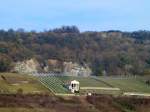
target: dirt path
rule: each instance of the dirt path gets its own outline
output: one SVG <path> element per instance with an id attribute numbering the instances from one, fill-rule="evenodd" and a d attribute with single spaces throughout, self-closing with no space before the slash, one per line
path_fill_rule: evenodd
<path id="1" fill-rule="evenodd" d="M 148 93 L 142 93 L 130 92 L 127 92 L 123 93 L 123 95 L 128 96 L 137 96 L 150 97 L 150 94 Z"/>
<path id="2" fill-rule="evenodd" d="M 104 90 L 113 90 L 120 91 L 120 88 L 115 88 L 103 87 L 82 87 L 79 89 L 86 90 L 90 89 L 94 89 L 97 90 L 95 89 Z"/>

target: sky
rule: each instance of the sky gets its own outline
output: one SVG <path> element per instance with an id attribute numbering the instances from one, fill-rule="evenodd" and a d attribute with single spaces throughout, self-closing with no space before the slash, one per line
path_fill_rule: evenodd
<path id="1" fill-rule="evenodd" d="M 47 30 L 66 25 L 75 25 L 82 31 L 97 31 L 116 30 L 129 31 L 146 30 L 150 30 L 150 0 L 0 0 L 0 29 L 6 29 L 6 30 L 10 28 L 16 29 L 23 28 L 28 31 L 33 30 L 40 31 Z"/>

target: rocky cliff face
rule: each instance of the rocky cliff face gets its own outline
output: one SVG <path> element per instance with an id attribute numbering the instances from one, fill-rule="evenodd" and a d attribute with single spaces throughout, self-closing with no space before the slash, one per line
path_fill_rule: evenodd
<path id="1" fill-rule="evenodd" d="M 35 59 L 32 59 L 28 60 L 20 62 L 16 62 L 15 65 L 14 70 L 15 72 L 24 73 L 33 73 L 38 72 L 39 64 Z"/>
<path id="2" fill-rule="evenodd" d="M 48 71 L 58 72 L 62 73 L 60 72 L 63 72 L 63 62 L 58 60 L 52 59 L 50 59 L 47 61 Z"/>
<path id="3" fill-rule="evenodd" d="M 48 72 L 55 72 L 64 73 L 65 75 L 78 76 L 90 76 L 92 72 L 90 68 L 86 65 L 84 66 L 77 64 L 79 63 L 68 62 L 64 62 L 52 59 L 49 59 L 47 62 L 46 66 L 44 68 L 43 66 L 43 71 Z M 41 72 L 40 68 L 41 68 L 39 63 L 34 59 L 29 59 L 31 60 L 28 60 L 20 62 L 16 62 L 15 65 L 14 70 L 15 72 L 24 73 L 28 73 L 26 74 L 32 73 Z"/>
<path id="4" fill-rule="evenodd" d="M 90 76 L 92 72 L 91 70 L 87 65 L 83 66 L 80 65 L 76 63 L 69 62 L 65 62 L 63 63 L 64 67 L 64 73 L 68 75 L 77 76 Z"/>
<path id="5" fill-rule="evenodd" d="M 53 59 L 49 59 L 47 62 L 47 66 L 44 67 L 46 68 L 44 68 L 46 72 L 50 72 L 48 71 L 55 72 L 64 73 L 65 75 L 78 76 L 90 76 L 92 72 L 90 68 L 86 65 L 84 66 L 80 65 L 77 63 L 69 62 L 65 62 Z"/>

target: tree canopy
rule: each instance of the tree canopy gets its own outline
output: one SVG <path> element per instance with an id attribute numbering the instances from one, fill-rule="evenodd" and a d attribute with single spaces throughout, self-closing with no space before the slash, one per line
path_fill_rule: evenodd
<path id="1" fill-rule="evenodd" d="M 8 30 L 9 31 L 0 30 L 0 66 L 4 67 L 8 65 L 7 59 L 3 59 L 4 55 L 11 60 L 10 63 L 18 61 L 27 60 L 25 59 L 35 58 L 42 63 L 49 59 L 56 59 L 62 61 L 69 61 L 76 62 L 80 64 L 86 64 L 90 66 L 93 71 L 93 74 L 97 75 L 100 74 L 100 76 L 104 70 L 106 73 L 111 75 L 128 74 L 143 74 L 146 69 L 150 69 L 150 31 L 125 32 L 117 31 L 93 32 L 80 32 L 76 26 L 64 26 L 61 28 L 57 28 L 49 31 L 37 32 L 33 31 L 27 32 L 22 29 L 16 31 L 12 29 Z M 10 69 L 1 68 L 0 71 L 6 71 Z"/>

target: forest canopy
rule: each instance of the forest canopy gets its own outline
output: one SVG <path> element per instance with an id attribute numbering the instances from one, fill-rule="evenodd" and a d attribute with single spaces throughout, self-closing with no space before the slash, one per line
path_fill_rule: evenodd
<path id="1" fill-rule="evenodd" d="M 102 75 L 104 71 L 110 75 L 125 75 L 129 74 L 136 75 L 140 75 L 144 74 L 148 72 L 150 68 L 150 31 L 140 31 L 132 32 L 112 31 L 114 30 L 109 31 L 93 32 L 92 31 L 82 32 L 75 26 L 63 26 L 63 27 L 41 32 L 31 31 L 25 31 L 22 29 L 16 30 L 10 29 L 6 31 L 4 30 L 0 30 L 0 72 L 9 71 L 12 66 L 12 63 L 25 60 L 32 58 L 36 58 L 40 63 L 44 63 L 47 59 L 56 59 L 62 61 L 69 61 L 76 62 L 80 64 L 86 64 L 91 67 L 94 75 Z"/>

